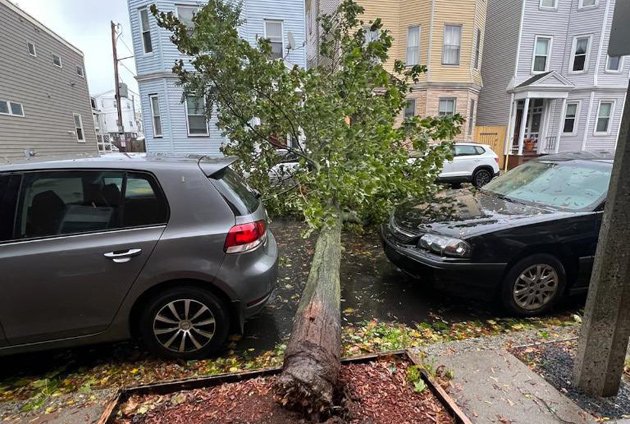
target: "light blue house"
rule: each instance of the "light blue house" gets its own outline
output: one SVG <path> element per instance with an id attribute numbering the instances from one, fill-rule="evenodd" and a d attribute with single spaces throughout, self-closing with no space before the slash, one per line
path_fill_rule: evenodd
<path id="1" fill-rule="evenodd" d="M 154 153 L 200 153 L 217 155 L 224 139 L 217 128 L 215 118 L 208 122 L 194 99 L 190 98 L 182 103 L 182 88 L 177 85 L 178 80 L 171 70 L 175 62 L 183 57 L 169 39 L 171 33 L 158 27 L 148 7 L 155 3 L 160 11 L 176 13 L 180 20 L 191 22 L 194 13 L 205 4 L 199 1 L 181 0 L 128 0 L 130 19 L 140 95 L 142 105 L 147 151 Z M 244 0 L 242 18 L 246 21 L 239 30 L 242 37 L 252 43 L 263 37 L 270 39 L 275 58 L 283 57 L 288 65 L 306 66 L 304 2 L 295 0 Z"/>

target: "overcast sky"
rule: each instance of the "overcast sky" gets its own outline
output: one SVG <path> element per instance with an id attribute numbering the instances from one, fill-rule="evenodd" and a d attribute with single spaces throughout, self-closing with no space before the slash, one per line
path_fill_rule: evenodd
<path id="1" fill-rule="evenodd" d="M 122 38 L 128 47 L 133 49 L 131 38 L 127 0 L 12 0 L 15 4 L 84 52 L 85 58 L 85 64 L 91 96 L 114 88 L 113 64 L 111 43 L 110 20 L 122 25 Z M 137 84 L 132 73 L 123 66 L 119 66 L 122 81 L 128 84 L 130 88 L 137 92 Z M 133 56 L 133 51 L 129 51 L 123 42 L 119 41 L 118 46 L 119 57 Z M 135 74 L 135 64 L 134 59 L 129 59 L 122 62 Z"/>

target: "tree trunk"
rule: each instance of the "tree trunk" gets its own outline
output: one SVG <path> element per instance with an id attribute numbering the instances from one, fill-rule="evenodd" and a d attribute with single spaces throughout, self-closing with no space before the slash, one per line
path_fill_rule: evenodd
<path id="1" fill-rule="evenodd" d="M 333 227 L 323 229 L 318 238 L 309 276 L 294 321 L 292 331 L 285 354 L 283 370 L 276 384 L 276 392 L 280 403 L 288 407 L 300 409 L 311 414 L 319 414 L 328 410 L 333 405 L 333 393 L 340 369 L 341 342 L 340 299 L 341 223 L 339 219 Z"/>

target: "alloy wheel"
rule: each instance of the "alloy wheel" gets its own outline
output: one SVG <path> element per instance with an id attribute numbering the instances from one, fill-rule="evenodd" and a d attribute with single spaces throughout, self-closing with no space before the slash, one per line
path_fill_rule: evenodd
<path id="1" fill-rule="evenodd" d="M 485 185 L 491 181 L 492 177 L 490 173 L 486 170 L 479 170 L 475 175 L 475 180 L 474 182 L 476 187 L 481 187 Z"/>
<path id="2" fill-rule="evenodd" d="M 553 300 L 557 293 L 559 286 L 559 277 L 557 272 L 554 267 L 546 264 L 537 264 L 529 267 L 522 272 L 517 279 L 514 285 L 512 294 L 515 302 L 520 308 L 529 311 L 533 311 L 541 308 Z"/>
<path id="3" fill-rule="evenodd" d="M 153 321 L 153 333 L 158 342 L 166 349 L 174 352 L 183 353 L 195 352 L 204 348 L 213 339 L 216 329 L 216 322 L 213 314 L 209 307 L 198 301 L 191 299 L 178 299 L 168 303 L 159 310 Z"/>

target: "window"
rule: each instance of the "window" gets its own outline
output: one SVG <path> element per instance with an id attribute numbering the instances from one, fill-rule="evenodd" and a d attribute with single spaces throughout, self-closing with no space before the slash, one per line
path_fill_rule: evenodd
<path id="1" fill-rule="evenodd" d="M 551 37 L 535 36 L 535 45 L 533 61 L 532 66 L 532 73 L 538 73 L 547 72 L 549 69 L 549 59 L 550 57 L 552 40 Z"/>
<path id="2" fill-rule="evenodd" d="M 0 174 L 0 243 L 10 240 L 14 238 L 14 228 L 16 204 L 21 177 L 18 175 Z"/>
<path id="3" fill-rule="evenodd" d="M 477 29 L 476 36 L 475 50 L 474 69 L 479 69 L 480 64 L 481 50 L 481 40 L 482 34 L 480 29 Z"/>
<path id="4" fill-rule="evenodd" d="M 0 115 L 7 115 L 24 117 L 25 116 L 22 103 L 20 103 L 2 100 L 0 98 Z"/>
<path id="5" fill-rule="evenodd" d="M 474 128 L 474 121 L 475 113 L 476 103 L 475 99 L 471 99 L 470 108 L 470 112 L 468 118 L 468 132 L 469 136 L 472 135 Z"/>
<path id="6" fill-rule="evenodd" d="M 574 72 L 586 72 L 588 67 L 588 56 L 590 48 L 590 44 L 591 36 L 581 36 L 574 38 L 573 46 L 573 55 L 571 59 L 571 64 L 570 69 Z"/>
<path id="7" fill-rule="evenodd" d="M 409 99 L 411 100 L 407 100 L 404 111 L 404 117 L 406 118 L 410 118 L 416 115 L 416 100 L 414 99 Z"/>
<path id="8" fill-rule="evenodd" d="M 461 156 L 472 156 L 481 154 L 477 150 L 476 146 L 468 145 L 457 145 L 457 143 L 454 147 L 454 156 L 458 157 Z"/>
<path id="9" fill-rule="evenodd" d="M 456 110 L 456 99 L 454 98 L 441 98 L 439 101 L 439 115 L 442 116 L 454 115 Z"/>
<path id="10" fill-rule="evenodd" d="M 84 70 L 82 66 L 77 66 L 76 69 L 77 75 L 81 77 L 82 78 L 84 78 Z"/>
<path id="11" fill-rule="evenodd" d="M 37 56 L 36 51 L 35 45 L 33 43 L 29 42 L 27 44 L 29 54 L 32 56 L 36 57 Z"/>
<path id="12" fill-rule="evenodd" d="M 184 24 L 188 27 L 193 28 L 194 26 L 193 17 L 199 12 L 199 8 L 195 6 L 176 6 L 177 15 L 178 19 Z"/>
<path id="13" fill-rule="evenodd" d="M 577 130 L 576 120 L 578 115 L 579 105 L 578 101 L 572 103 L 568 103 L 566 107 L 563 130 L 563 134 L 576 134 Z"/>
<path id="14" fill-rule="evenodd" d="M 283 32 L 283 21 L 271 21 L 267 20 L 265 23 L 265 37 L 270 41 L 271 45 L 271 59 L 281 59 L 284 57 Z"/>
<path id="15" fill-rule="evenodd" d="M 143 46 L 143 50 L 145 54 L 152 53 L 153 51 L 151 36 L 149 18 L 148 10 L 145 8 L 139 10 L 140 21 L 142 38 Z"/>
<path id="16" fill-rule="evenodd" d="M 557 9 L 557 0 L 540 0 L 540 2 L 539 7 L 542 9 Z"/>
<path id="17" fill-rule="evenodd" d="M 598 0 L 579 0 L 579 4 L 578 7 L 581 8 L 596 7 L 598 3 Z"/>
<path id="18" fill-rule="evenodd" d="M 442 60 L 442 64 L 449 65 L 459 65 L 460 61 L 461 35 L 461 25 L 445 25 L 444 30 L 444 38 Z"/>
<path id="19" fill-rule="evenodd" d="M 607 56 L 606 70 L 607 72 L 616 73 L 620 73 L 622 69 L 622 60 L 623 58 L 619 56 Z"/>
<path id="20" fill-rule="evenodd" d="M 371 29 L 371 26 L 364 26 L 363 28 L 365 32 L 365 39 L 366 45 L 374 41 L 378 40 L 380 36 L 380 32 L 378 29 L 374 30 Z"/>
<path id="21" fill-rule="evenodd" d="M 29 173 L 25 175 L 18 208 L 17 231 L 18 238 L 34 238 L 107 231 L 124 228 L 162 224 L 166 223 L 168 216 L 168 207 L 157 185 L 150 176 L 131 172 L 94 170 L 96 171 L 61 171 Z"/>
<path id="22" fill-rule="evenodd" d="M 188 128 L 188 136 L 208 136 L 208 124 L 205 112 L 205 106 L 203 97 L 186 96 L 186 108 Z"/>
<path id="23" fill-rule="evenodd" d="M 149 97 L 150 101 L 152 118 L 153 128 L 153 132 L 154 138 L 158 138 L 162 137 L 162 132 L 161 117 L 159 103 L 159 99 L 157 95 L 150 95 Z"/>
<path id="24" fill-rule="evenodd" d="M 410 66 L 419 65 L 420 63 L 420 26 L 412 26 L 408 28 L 407 42 L 406 61 L 406 65 Z"/>
<path id="25" fill-rule="evenodd" d="M 78 142 L 85 142 L 83 126 L 82 122 L 82 118 L 80 114 L 73 114 L 74 118 L 75 128 L 77 139 Z"/>
<path id="26" fill-rule="evenodd" d="M 614 106 L 614 102 L 608 101 L 600 101 L 597 117 L 597 121 L 595 130 L 595 134 L 606 135 L 610 133 L 610 127 Z"/>
<path id="27" fill-rule="evenodd" d="M 60 56 L 53 54 L 52 56 L 53 60 L 53 64 L 58 67 L 61 68 L 62 66 L 62 62 Z"/>

